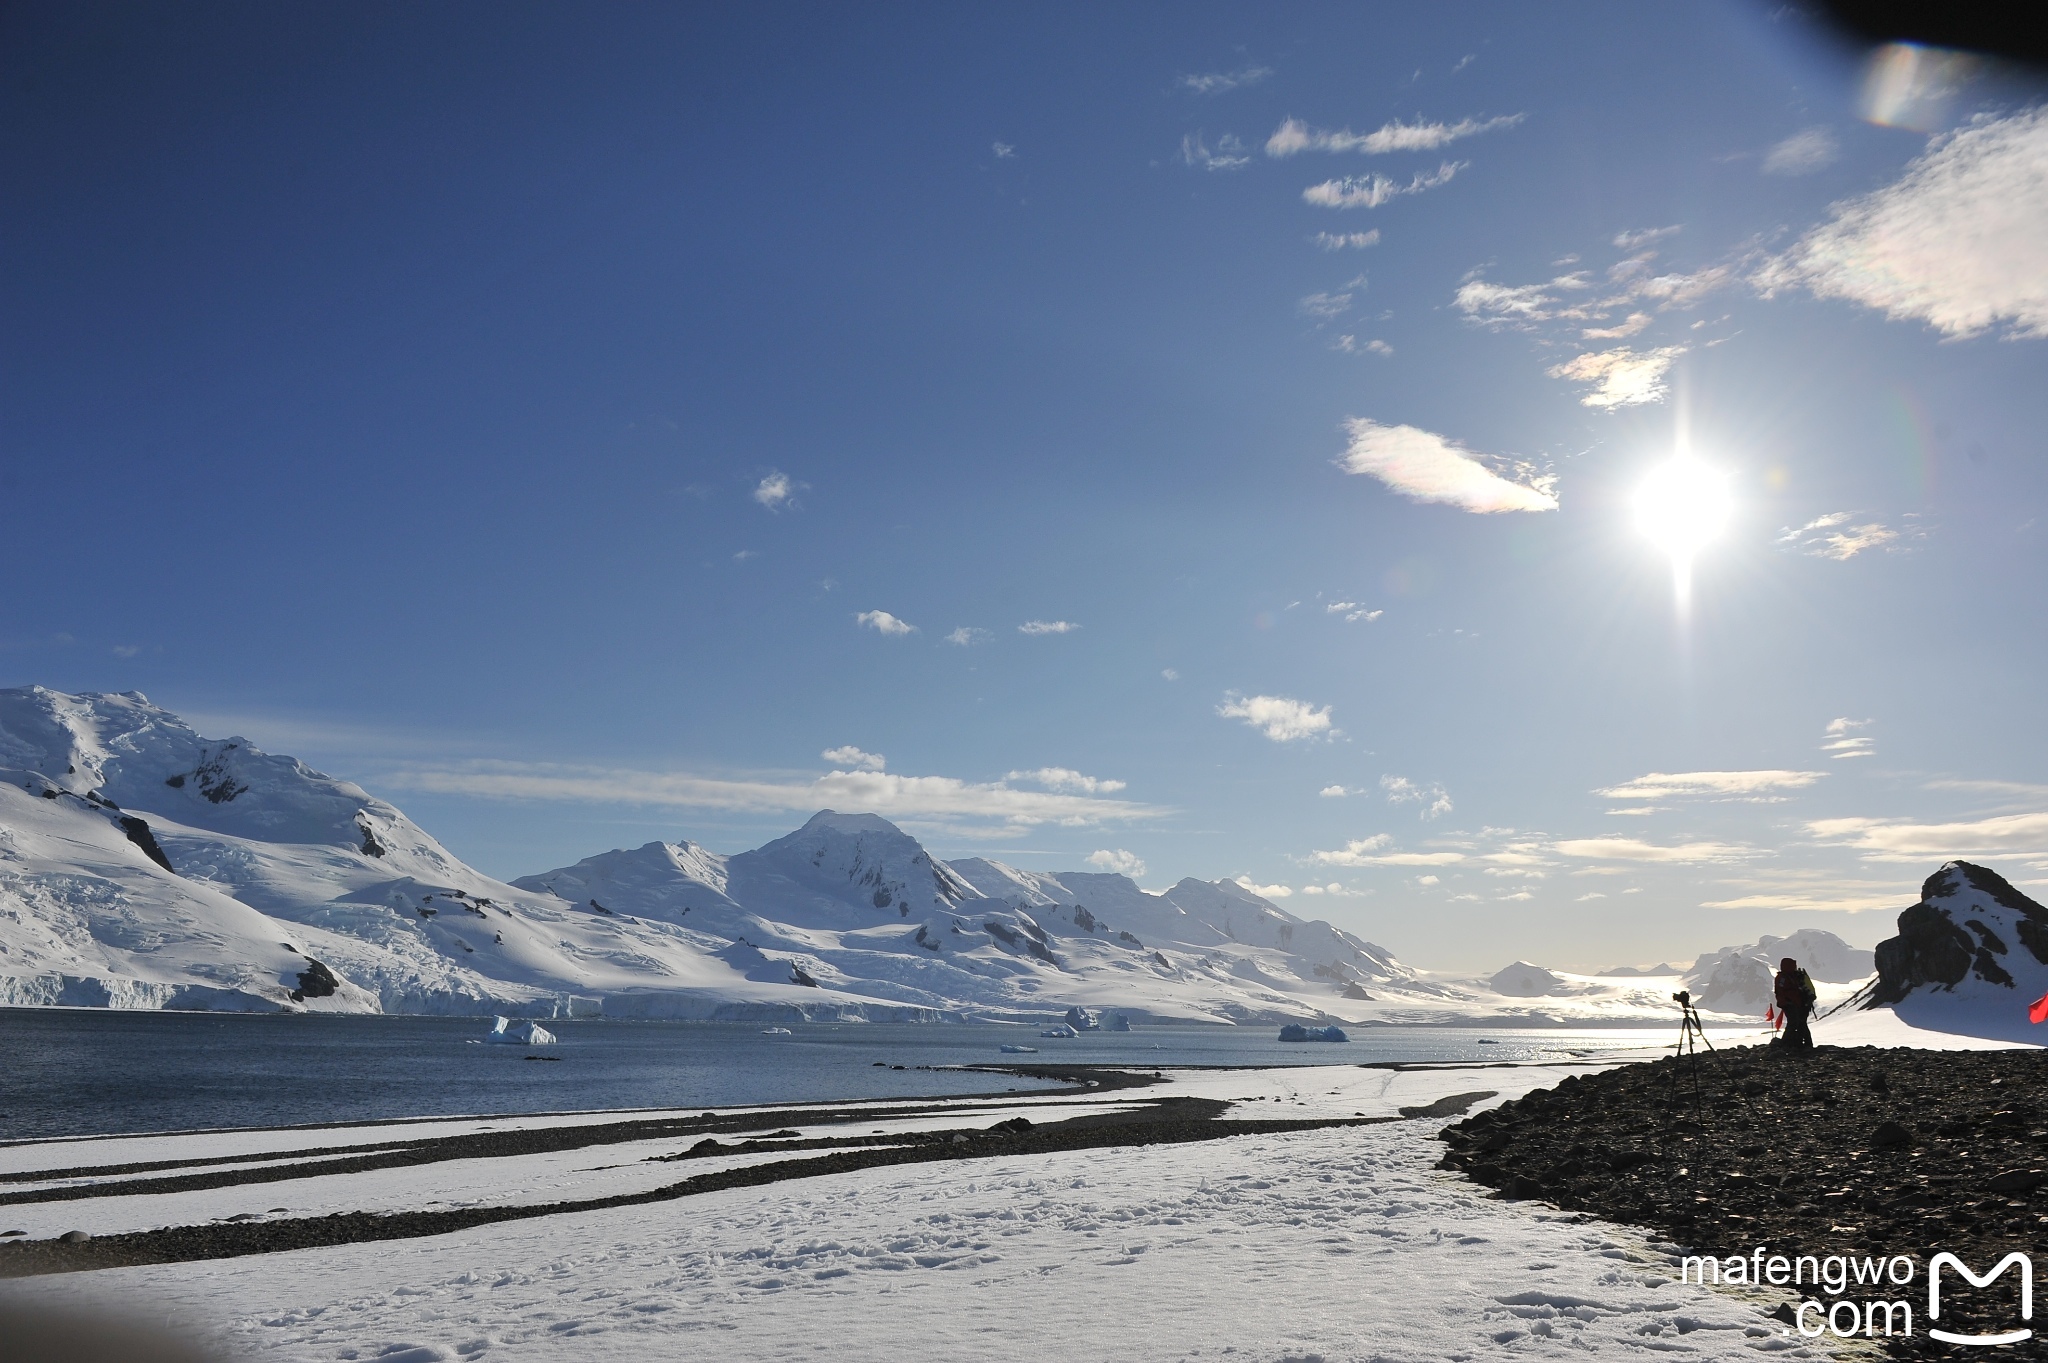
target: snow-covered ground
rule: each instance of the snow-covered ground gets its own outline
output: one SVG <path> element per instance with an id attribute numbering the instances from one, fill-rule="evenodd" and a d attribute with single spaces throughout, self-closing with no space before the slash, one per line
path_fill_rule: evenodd
<path id="1" fill-rule="evenodd" d="M 0 1296 L 52 1305 L 92 1303 L 179 1321 L 247 1358 L 305 1360 L 641 1360 L 660 1357 L 894 1359 L 1446 1359 L 1660 1353 L 1711 1359 L 1811 1353 L 1761 1312 L 1769 1303 L 1677 1284 L 1668 1251 L 1626 1230 L 1488 1197 L 1461 1178 L 1434 1170 L 1436 1118 L 1166 1146 L 920 1164 L 698 1195 L 685 1201 L 518 1221 L 440 1237 L 0 1283 Z M 1173 1073 L 1174 1090 L 1235 1097 L 1247 1114 L 1383 1114 L 1451 1092 L 1490 1088 L 1508 1097 L 1558 1079 L 1561 1067 L 1376 1070 L 1318 1068 Z"/>

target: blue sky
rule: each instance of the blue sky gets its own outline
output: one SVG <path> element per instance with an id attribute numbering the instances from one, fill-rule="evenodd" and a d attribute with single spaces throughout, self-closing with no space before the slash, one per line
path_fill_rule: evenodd
<path id="1" fill-rule="evenodd" d="M 488 872 L 510 877 L 663 836 L 735 851 L 790 829 L 818 805 L 877 809 L 949 855 L 1247 880 L 1430 967 L 1611 966 L 1821 925 L 1870 943 L 1944 857 L 1965 854 L 2038 886 L 2048 875 L 2042 615 L 2048 142 L 2037 89 L 1921 52 L 1874 63 L 1758 6 L 1150 7 L 435 6 L 9 7 L 0 17 L 0 490 L 15 566 L 0 606 L 0 683 L 127 691 L 364 783 Z M 1726 479 L 1734 510 L 1678 610 L 1669 559 L 1636 528 L 1631 497 L 1681 441 Z"/>

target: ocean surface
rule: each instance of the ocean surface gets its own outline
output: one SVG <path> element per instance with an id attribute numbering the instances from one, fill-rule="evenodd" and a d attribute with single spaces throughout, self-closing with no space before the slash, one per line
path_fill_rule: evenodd
<path id="1" fill-rule="evenodd" d="M 1355 1064 L 1378 1061 L 1551 1061 L 1671 1044 L 1665 1030 L 1526 1031 L 1380 1027 L 1353 1029 L 1350 1043 L 1281 1043 L 1277 1026 L 1144 1026 L 1125 1033 L 1085 1033 L 1073 1039 L 1040 1038 L 1038 1027 L 983 1024 L 793 1024 L 790 1035 L 764 1035 L 761 1025 L 591 1020 L 547 1022 L 560 1044 L 536 1048 L 481 1044 L 489 1019 L 211 1014 L 104 1010 L 0 1009 L 0 1141 L 73 1135 L 384 1120 L 406 1117 L 924 1097 L 1043 1087 L 1026 1077 L 953 1068 L 1064 1062 L 1194 1065 Z M 1038 1054 L 1003 1054 L 1002 1044 L 1034 1046 Z"/>

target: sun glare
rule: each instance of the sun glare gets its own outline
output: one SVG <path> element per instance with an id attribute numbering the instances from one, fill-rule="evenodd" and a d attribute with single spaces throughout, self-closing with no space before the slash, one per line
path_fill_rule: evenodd
<path id="1" fill-rule="evenodd" d="M 1701 549 L 1718 537 L 1727 523 L 1732 507 L 1727 475 L 1688 455 L 1679 455 L 1654 469 L 1636 494 L 1635 507 L 1638 524 L 1644 535 L 1671 558 L 1681 598 L 1686 595 L 1692 561 Z"/>

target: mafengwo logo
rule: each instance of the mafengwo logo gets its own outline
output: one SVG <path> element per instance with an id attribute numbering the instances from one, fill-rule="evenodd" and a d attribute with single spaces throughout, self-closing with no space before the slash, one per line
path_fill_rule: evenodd
<path id="1" fill-rule="evenodd" d="M 1688 1256 L 1681 1261 L 1681 1282 L 1765 1289 L 1812 1286 L 1816 1293 L 1791 1309 L 1791 1323 L 1799 1335 L 1814 1339 L 1828 1333 L 1840 1339 L 1913 1336 L 1916 1328 L 1911 1288 L 1922 1272 L 1915 1256 L 1771 1256 L 1760 1246 L 1748 1257 Z M 1994 1347 L 2018 1344 L 2032 1339 L 2033 1269 L 2029 1255 L 2012 1251 L 1981 1275 L 1954 1253 L 1944 1251 L 1934 1253 L 1925 1270 L 1925 1333 L 1931 1339 L 1955 1345 Z M 1944 1271 L 1975 1289 L 1990 1289 L 2013 1268 L 2018 1289 L 2016 1303 L 2003 1309 L 2012 1328 L 1966 1332 L 1941 1328 Z M 1955 1285 L 1950 1286 L 1950 1306 L 1954 1307 Z"/>

